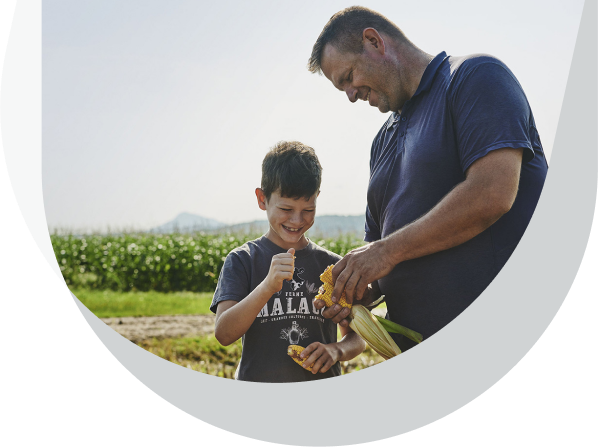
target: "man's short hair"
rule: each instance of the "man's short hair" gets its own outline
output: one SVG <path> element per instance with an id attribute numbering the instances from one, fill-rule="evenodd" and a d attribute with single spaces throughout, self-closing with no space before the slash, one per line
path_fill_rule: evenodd
<path id="1" fill-rule="evenodd" d="M 378 32 L 383 33 L 400 42 L 404 42 L 408 41 L 403 32 L 392 22 L 384 16 L 377 12 L 364 7 L 354 6 L 342 10 L 333 15 L 323 29 L 313 47 L 312 52 L 308 64 L 308 70 L 313 73 L 322 73 L 321 66 L 321 62 L 323 51 L 326 45 L 330 43 L 340 52 L 346 52 L 355 54 L 363 52 L 362 34 L 365 28 L 375 28 Z"/>
<path id="2" fill-rule="evenodd" d="M 272 192 L 278 192 L 282 196 L 296 199 L 301 198 L 309 199 L 320 190 L 322 168 L 313 148 L 296 141 L 287 142 L 283 141 L 276 144 L 266 155 L 262 164 L 262 171 L 261 188 L 269 201 Z"/>

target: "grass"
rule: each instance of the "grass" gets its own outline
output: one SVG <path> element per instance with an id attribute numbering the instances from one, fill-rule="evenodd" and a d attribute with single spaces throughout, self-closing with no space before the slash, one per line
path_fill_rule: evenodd
<path id="1" fill-rule="evenodd" d="M 80 301 L 98 317 L 103 318 L 107 317 L 148 316 L 188 314 L 211 314 L 209 309 L 214 292 L 170 292 L 166 293 L 153 291 L 143 292 L 123 292 L 107 290 L 95 290 L 80 288 L 71 288 L 71 290 Z M 385 302 L 376 307 L 385 311 Z"/>
<path id="2" fill-rule="evenodd" d="M 148 351 L 164 359 L 187 368 L 204 373 L 226 378 L 233 378 L 241 355 L 241 340 L 227 347 L 222 347 L 213 335 L 193 338 L 161 339 L 152 339 L 139 342 L 138 345 Z M 369 347 L 353 360 L 341 362 L 342 375 L 366 368 L 382 362 L 382 358 Z"/>
<path id="3" fill-rule="evenodd" d="M 214 293 L 174 292 L 167 293 L 157 292 L 120 292 L 107 290 L 103 291 L 71 288 L 76 297 L 98 317 L 156 316 L 161 315 L 194 314 L 210 314 L 209 307 Z M 171 362 L 196 371 L 225 378 L 233 378 L 241 355 L 241 340 L 227 347 L 222 346 L 212 334 L 191 338 L 177 338 L 147 339 L 136 344 L 154 354 Z M 363 353 L 352 360 L 341 363 L 342 375 L 380 363 L 383 359 L 368 346 Z M 338 328 L 338 339 L 342 338 Z"/>
<path id="4" fill-rule="evenodd" d="M 101 291 L 86 289 L 72 289 L 72 291 L 79 300 L 98 317 L 102 318 L 107 317 L 148 316 L 184 314 L 210 314 L 209 307 L 213 296 L 212 292 L 199 293 L 189 292 L 178 292 L 164 293 L 152 291 L 144 292 L 120 292 L 107 290 Z"/>
<path id="5" fill-rule="evenodd" d="M 220 344 L 213 335 L 193 338 L 153 339 L 139 342 L 138 345 L 148 351 L 162 358 L 179 365 L 201 372 L 225 378 L 233 378 L 238 363 L 241 357 L 242 348 L 241 339 L 229 346 L 225 347 Z"/>

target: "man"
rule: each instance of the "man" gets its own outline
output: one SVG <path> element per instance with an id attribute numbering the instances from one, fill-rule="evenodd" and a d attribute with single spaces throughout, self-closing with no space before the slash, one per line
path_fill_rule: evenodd
<path id="1" fill-rule="evenodd" d="M 541 193 L 547 170 L 547 164 L 527 99 L 516 78 L 502 62 L 488 55 L 452 57 L 443 52 L 434 57 L 417 48 L 396 25 L 380 14 L 362 7 L 352 7 L 336 13 L 326 25 L 314 46 L 308 67 L 311 72 L 324 74 L 336 88 L 346 93 L 350 101 L 364 100 L 384 113 L 393 112 L 375 138 L 371 149 L 370 178 L 367 195 L 365 238 L 368 244 L 347 254 L 335 267 L 333 273 L 335 284 L 333 296 L 337 298 L 345 289 L 348 301 L 385 294 L 390 319 L 429 337 L 450 322 L 472 303 L 489 284 L 507 261 L 527 227 Z M 323 311 L 323 315 L 344 326 L 349 311 L 337 305 Z M 406 350 L 415 344 L 405 338 L 393 335 L 400 348 Z M 321 309 L 325 304 L 318 300 L 315 305 Z"/>

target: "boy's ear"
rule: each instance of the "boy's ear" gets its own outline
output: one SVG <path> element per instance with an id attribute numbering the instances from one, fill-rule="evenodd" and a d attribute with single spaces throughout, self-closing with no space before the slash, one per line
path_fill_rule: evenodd
<path id="1" fill-rule="evenodd" d="M 258 205 L 261 210 L 266 210 L 266 196 L 264 192 L 261 188 L 256 188 L 255 190 L 256 198 L 257 196 Z"/>

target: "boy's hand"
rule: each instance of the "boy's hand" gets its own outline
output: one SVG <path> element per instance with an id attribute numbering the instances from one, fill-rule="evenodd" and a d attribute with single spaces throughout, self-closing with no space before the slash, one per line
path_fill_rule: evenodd
<path id="1" fill-rule="evenodd" d="M 323 344 L 319 342 L 314 342 L 304 349 L 300 355 L 301 357 L 305 359 L 303 363 L 303 367 L 306 368 L 314 363 L 313 367 L 311 370 L 313 374 L 326 372 L 337 362 L 338 362 L 341 356 L 341 351 L 337 348 L 336 344 Z"/>
<path id="2" fill-rule="evenodd" d="M 286 253 L 274 255 L 272 259 L 269 272 L 264 282 L 267 289 L 272 295 L 282 289 L 284 280 L 292 280 L 294 271 L 294 255 L 295 251 L 292 247 Z"/>

